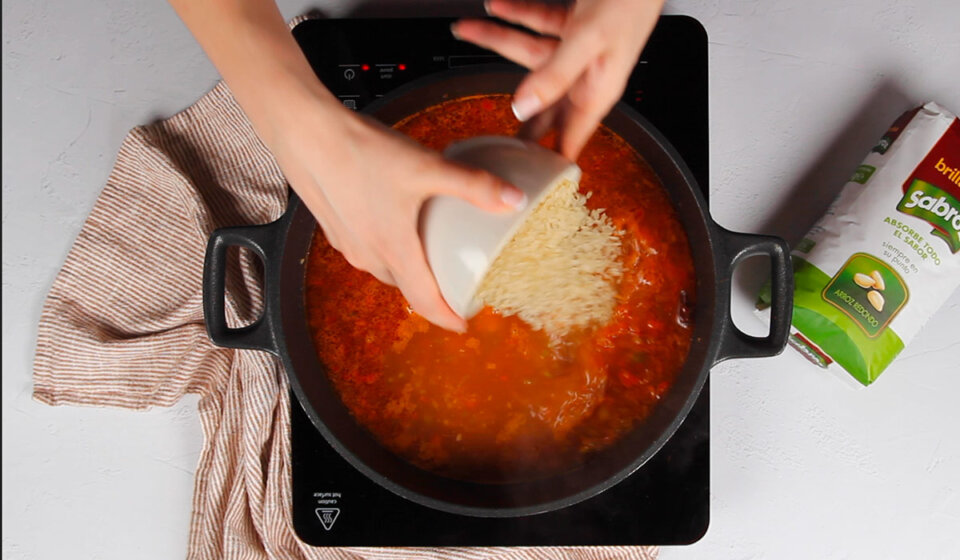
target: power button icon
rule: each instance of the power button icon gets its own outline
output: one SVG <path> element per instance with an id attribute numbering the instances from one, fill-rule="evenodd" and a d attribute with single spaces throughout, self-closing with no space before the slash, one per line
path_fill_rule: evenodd
<path id="1" fill-rule="evenodd" d="M 354 79 L 356 75 L 356 71 L 352 68 L 347 68 L 344 72 L 344 77 L 346 80 L 350 80 Z"/>

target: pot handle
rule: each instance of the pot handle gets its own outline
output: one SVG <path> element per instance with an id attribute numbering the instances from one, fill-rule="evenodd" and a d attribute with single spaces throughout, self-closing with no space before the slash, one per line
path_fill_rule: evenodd
<path id="1" fill-rule="evenodd" d="M 793 273 L 789 245 L 779 237 L 737 233 L 718 227 L 722 244 L 723 256 L 717 257 L 728 264 L 720 281 L 724 287 L 721 291 L 718 306 L 723 312 L 719 346 L 714 364 L 732 358 L 769 357 L 780 354 L 787 343 L 792 319 L 793 297 Z M 771 293 L 772 299 L 769 334 L 764 337 L 751 336 L 738 329 L 734 323 L 730 311 L 731 280 L 735 267 L 747 257 L 767 254 L 771 260 Z"/>
<path id="2" fill-rule="evenodd" d="M 279 220 L 265 225 L 222 228 L 214 231 L 209 240 L 205 257 L 203 277 L 203 308 L 207 333 L 214 344 L 224 347 L 261 350 L 278 354 L 278 348 L 271 322 L 269 291 L 271 287 L 273 267 L 271 256 L 279 255 L 277 229 L 282 226 Z M 264 262 L 263 312 L 253 323 L 239 328 L 232 328 L 227 325 L 225 314 L 226 296 L 227 249 L 232 246 L 245 247 L 253 251 Z"/>

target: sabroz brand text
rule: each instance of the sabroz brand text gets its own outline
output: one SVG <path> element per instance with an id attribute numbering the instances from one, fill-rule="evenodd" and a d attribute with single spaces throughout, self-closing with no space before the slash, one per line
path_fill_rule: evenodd
<path id="1" fill-rule="evenodd" d="M 927 210 L 942 218 L 952 226 L 956 231 L 960 231 L 960 211 L 952 204 L 956 204 L 956 200 L 951 200 L 944 196 L 937 197 L 927 196 L 925 192 L 921 190 L 915 190 L 910 195 L 910 199 L 903 207 L 908 209 L 918 207 L 921 209 Z"/>

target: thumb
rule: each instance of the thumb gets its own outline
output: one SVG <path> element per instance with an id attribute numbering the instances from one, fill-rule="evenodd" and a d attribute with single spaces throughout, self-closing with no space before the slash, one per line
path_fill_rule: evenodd
<path id="1" fill-rule="evenodd" d="M 436 190 L 433 194 L 441 194 L 460 198 L 484 210 L 495 212 L 504 212 L 522 210 L 527 204 L 527 195 L 520 189 L 497 176 L 481 169 L 468 167 L 448 161 L 443 171 L 436 181 Z"/>

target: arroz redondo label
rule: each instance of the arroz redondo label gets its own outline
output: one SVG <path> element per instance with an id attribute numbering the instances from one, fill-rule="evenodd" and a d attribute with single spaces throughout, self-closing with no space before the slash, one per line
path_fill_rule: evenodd
<path id="1" fill-rule="evenodd" d="M 934 102 L 901 115 L 859 167 L 829 209 L 794 250 L 795 282 L 793 325 L 790 344 L 814 362 L 826 368 L 838 364 L 864 385 L 872 383 L 960 284 L 960 119 Z M 757 307 L 765 308 L 767 294 L 762 294 Z"/>

